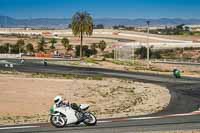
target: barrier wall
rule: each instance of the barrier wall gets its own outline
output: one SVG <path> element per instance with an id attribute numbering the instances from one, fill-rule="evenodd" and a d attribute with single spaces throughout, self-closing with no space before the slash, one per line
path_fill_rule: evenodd
<path id="1" fill-rule="evenodd" d="M 21 54 L 0 54 L 0 58 L 21 58 Z"/>
<path id="2" fill-rule="evenodd" d="M 44 58 L 42 57 L 49 58 L 53 57 L 53 55 L 51 54 L 38 53 L 37 54 L 36 52 L 35 57 L 39 57 Z"/>

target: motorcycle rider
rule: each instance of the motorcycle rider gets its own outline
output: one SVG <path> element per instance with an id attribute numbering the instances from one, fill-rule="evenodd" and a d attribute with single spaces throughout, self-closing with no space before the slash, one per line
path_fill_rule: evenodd
<path id="1" fill-rule="evenodd" d="M 86 112 L 86 111 L 89 107 L 89 105 L 85 105 L 85 107 L 82 103 L 79 107 L 78 105 L 74 103 L 70 104 L 68 101 L 66 102 L 63 100 L 61 96 L 56 96 L 54 99 L 54 103 L 55 103 L 50 109 L 51 116 L 50 119 L 51 123 L 56 127 L 63 127 L 69 124 L 73 124 L 78 125 L 83 122 L 86 125 L 95 125 L 97 120 L 96 119 L 94 115 L 89 112 Z M 76 117 L 76 119 L 74 118 L 70 121 L 68 122 L 67 120 L 69 116 L 69 120 L 72 114 L 72 117 Z"/>
<path id="2" fill-rule="evenodd" d="M 173 73 L 174 77 L 179 78 L 181 77 L 181 71 L 175 67 L 173 70 Z"/>
<path id="3" fill-rule="evenodd" d="M 64 102 L 61 96 L 57 96 L 54 98 L 54 102 L 57 108 L 60 107 L 65 106 L 69 106 L 73 109 L 80 112 L 81 110 L 79 106 L 75 103 L 70 104 L 69 102 Z"/>

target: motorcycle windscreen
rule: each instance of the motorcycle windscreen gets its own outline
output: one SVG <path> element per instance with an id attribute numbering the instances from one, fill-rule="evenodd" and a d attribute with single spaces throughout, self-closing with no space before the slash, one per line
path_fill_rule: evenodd
<path id="1" fill-rule="evenodd" d="M 87 110 L 89 107 L 89 105 L 87 104 L 81 104 L 80 106 L 81 110 Z"/>

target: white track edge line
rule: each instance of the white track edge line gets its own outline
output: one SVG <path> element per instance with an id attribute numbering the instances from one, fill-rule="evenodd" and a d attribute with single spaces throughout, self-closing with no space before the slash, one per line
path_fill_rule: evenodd
<path id="1" fill-rule="evenodd" d="M 39 126 L 18 126 L 14 127 L 1 127 L 0 130 L 13 129 L 19 129 L 32 128 L 41 127 Z"/>

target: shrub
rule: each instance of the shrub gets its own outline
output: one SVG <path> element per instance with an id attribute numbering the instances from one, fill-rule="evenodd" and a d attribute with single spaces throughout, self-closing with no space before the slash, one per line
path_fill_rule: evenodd
<path id="1" fill-rule="evenodd" d="M 89 48 L 87 45 L 83 45 L 82 49 L 83 53 L 83 56 L 89 57 L 94 54 L 95 54 L 95 51 L 90 49 Z M 74 48 L 76 48 L 76 56 L 80 56 L 80 45 L 78 45 Z"/>
<path id="2" fill-rule="evenodd" d="M 143 59 L 147 58 L 147 48 L 146 47 L 142 47 L 137 49 L 136 48 L 135 54 L 139 56 L 139 58 Z M 150 52 L 149 55 L 150 53 L 150 58 L 152 53 L 151 50 L 151 48 L 149 52 Z"/>
<path id="3" fill-rule="evenodd" d="M 61 41 L 62 44 L 65 49 L 68 49 L 69 45 L 69 39 L 67 38 L 63 38 Z"/>
<path id="4" fill-rule="evenodd" d="M 112 50 L 111 54 L 110 52 L 103 55 L 105 59 L 106 58 L 110 58 L 114 59 L 114 50 Z"/>
<path id="5" fill-rule="evenodd" d="M 103 52 L 105 49 L 107 45 L 105 41 L 103 40 L 99 42 L 99 46 L 98 46 L 101 51 Z"/>
<path id="6" fill-rule="evenodd" d="M 151 55 L 151 58 L 157 59 L 161 59 L 163 57 L 161 55 L 162 51 L 158 50 L 157 51 L 153 51 Z"/>
<path id="7" fill-rule="evenodd" d="M 97 49 L 96 51 L 97 46 L 94 42 L 90 47 L 91 51 L 91 55 L 96 55 L 97 53 Z"/>
<path id="8" fill-rule="evenodd" d="M 3 45 L 0 45 L 0 53 L 8 53 L 9 51 L 9 45 L 11 44 L 7 43 Z"/>
<path id="9" fill-rule="evenodd" d="M 19 54 L 20 50 L 20 45 L 18 44 L 14 44 L 16 45 L 11 45 L 11 53 L 15 54 Z M 21 52 L 22 52 L 22 51 L 21 50 Z"/>
<path id="10" fill-rule="evenodd" d="M 37 48 L 38 46 L 38 52 L 44 52 L 45 50 L 46 45 L 47 43 L 44 37 L 43 37 L 39 40 L 38 44 Z"/>
<path id="11" fill-rule="evenodd" d="M 52 39 L 48 42 L 52 44 L 51 45 L 49 48 L 52 50 L 56 49 L 55 48 L 55 44 L 57 43 L 57 40 L 54 38 L 50 38 Z"/>

